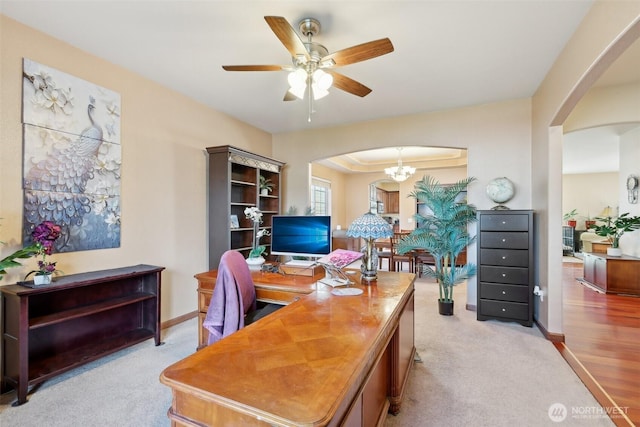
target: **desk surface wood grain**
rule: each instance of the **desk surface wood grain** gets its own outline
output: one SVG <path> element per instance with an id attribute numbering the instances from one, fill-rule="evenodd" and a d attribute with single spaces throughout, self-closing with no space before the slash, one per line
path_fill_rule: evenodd
<path id="1" fill-rule="evenodd" d="M 354 286 L 363 290 L 363 294 L 356 296 L 338 296 L 331 294 L 332 287 L 318 283 L 313 291 L 272 314 L 166 368 L 161 375 L 161 382 L 174 389 L 174 410 L 187 405 L 211 406 L 201 411 L 203 417 L 222 417 L 222 413 L 228 410 L 242 414 L 248 418 L 278 425 L 327 425 L 339 411 L 344 411 L 344 402 L 350 402 L 360 391 L 363 380 L 390 341 L 406 303 L 413 298 L 414 274 L 379 272 L 377 283 L 370 286 L 358 284 Z M 190 395 L 200 403 L 189 403 L 175 396 Z"/>

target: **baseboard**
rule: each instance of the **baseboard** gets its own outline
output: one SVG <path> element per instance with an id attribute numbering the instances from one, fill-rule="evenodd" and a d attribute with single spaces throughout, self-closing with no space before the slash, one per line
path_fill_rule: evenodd
<path id="1" fill-rule="evenodd" d="M 617 427 L 634 427 L 635 425 L 627 416 L 625 409 L 619 407 L 613 399 L 602 387 L 581 362 L 577 358 L 573 352 L 563 343 L 554 342 L 554 345 L 559 352 L 601 406 L 614 415 L 611 419 Z"/>
<path id="2" fill-rule="evenodd" d="M 472 304 L 467 303 L 465 307 L 467 311 L 472 311 L 476 312 L 477 310 L 477 306 Z"/>
<path id="3" fill-rule="evenodd" d="M 547 330 L 541 323 L 539 323 L 537 319 L 534 319 L 534 322 L 545 338 L 550 341 L 554 343 L 564 343 L 565 341 L 565 337 L 563 333 L 552 333 Z"/>
<path id="4" fill-rule="evenodd" d="M 161 323 L 161 329 L 165 329 L 191 319 L 197 316 L 198 315 L 198 311 L 196 310 L 166 321 Z"/>

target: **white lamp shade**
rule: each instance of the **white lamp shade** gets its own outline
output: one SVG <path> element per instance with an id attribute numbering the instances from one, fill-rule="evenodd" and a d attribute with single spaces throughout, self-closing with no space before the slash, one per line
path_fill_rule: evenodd
<path id="1" fill-rule="evenodd" d="M 313 74 L 313 81 L 319 89 L 326 91 L 332 86 L 333 80 L 333 76 L 327 73 L 320 69 L 317 69 Z"/>

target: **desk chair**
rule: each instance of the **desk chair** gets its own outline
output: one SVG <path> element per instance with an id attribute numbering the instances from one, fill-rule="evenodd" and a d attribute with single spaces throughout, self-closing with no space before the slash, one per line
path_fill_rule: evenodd
<path id="1" fill-rule="evenodd" d="M 242 254 L 238 251 L 230 250 L 223 253 L 220 260 L 216 282 L 211 301 L 203 325 L 209 332 L 208 345 L 212 344 L 281 307 L 275 304 L 269 304 L 258 309 L 254 283 L 248 266 Z"/>
<path id="2" fill-rule="evenodd" d="M 414 255 L 413 251 L 404 254 L 400 254 L 397 249 L 399 241 L 406 236 L 410 234 L 406 232 L 396 232 L 391 238 L 391 250 L 390 271 L 402 271 L 405 261 L 408 265 L 408 272 L 414 272 Z"/>

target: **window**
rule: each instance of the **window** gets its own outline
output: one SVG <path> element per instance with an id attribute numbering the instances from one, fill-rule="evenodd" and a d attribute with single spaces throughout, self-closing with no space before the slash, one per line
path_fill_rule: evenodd
<path id="1" fill-rule="evenodd" d="M 311 206 L 314 215 L 331 215 L 331 182 L 320 178 L 312 177 L 311 182 Z"/>

